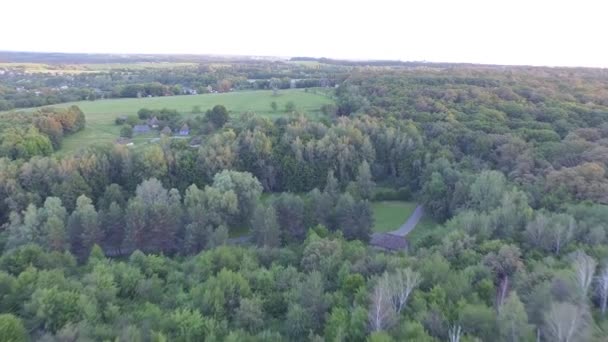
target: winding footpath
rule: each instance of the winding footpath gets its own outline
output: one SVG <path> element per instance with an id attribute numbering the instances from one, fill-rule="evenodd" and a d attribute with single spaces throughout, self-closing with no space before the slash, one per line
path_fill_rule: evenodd
<path id="1" fill-rule="evenodd" d="M 412 231 L 419 222 L 422 217 L 423 217 L 424 213 L 423 207 L 419 204 L 415 209 L 412 214 L 404 224 L 398 229 L 394 231 L 389 232 L 389 234 L 400 236 L 404 237 Z"/>
<path id="2" fill-rule="evenodd" d="M 412 231 L 420 221 L 424 214 L 424 210 L 422 206 L 418 205 L 415 209 L 411 215 L 407 220 L 401 227 L 394 231 L 388 232 L 387 234 L 395 235 L 399 236 L 404 237 Z M 244 245 L 248 244 L 251 240 L 252 236 L 249 234 L 234 238 L 230 238 L 227 240 L 227 244 L 234 245 Z"/>

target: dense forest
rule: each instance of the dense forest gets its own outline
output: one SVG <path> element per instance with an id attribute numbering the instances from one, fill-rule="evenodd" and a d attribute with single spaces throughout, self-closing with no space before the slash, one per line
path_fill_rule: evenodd
<path id="1" fill-rule="evenodd" d="M 85 114 L 77 108 L 4 113 L 0 129 L 0 335 L 12 341 L 477 341 L 605 341 L 608 330 L 608 73 L 604 70 L 460 65 L 340 65 L 337 61 L 312 67 L 283 62 L 231 63 L 229 68 L 183 68 L 83 75 L 83 83 L 72 83 L 79 90 L 93 78 L 110 78 L 106 89 L 129 89 L 151 81 L 167 86 L 207 86 L 230 77 L 257 78 L 267 88 L 280 88 L 275 80 L 283 78 L 287 88 L 300 72 L 328 84 L 311 83 L 303 87 L 331 86 L 335 104 L 323 107 L 324 117 L 317 120 L 298 112 L 272 119 L 251 114 L 236 117 L 210 110 L 201 119 L 200 144 L 164 137 L 157 142 L 133 148 L 118 144 L 93 146 L 70 156 L 52 154 L 63 136 L 86 126 Z M 388 252 L 368 246 L 373 227 L 372 201 L 389 199 L 416 200 L 437 224 L 401 252 Z M 24 75 L 44 83 L 66 75 Z M 13 89 L 10 79 L 0 78 L 0 88 Z M 11 108 L 20 106 L 5 96 Z"/>

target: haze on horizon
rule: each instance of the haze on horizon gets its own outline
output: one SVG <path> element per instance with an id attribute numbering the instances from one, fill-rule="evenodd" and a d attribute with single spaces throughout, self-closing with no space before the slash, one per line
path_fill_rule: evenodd
<path id="1" fill-rule="evenodd" d="M 482 63 L 489 64 L 566 66 L 608 67 L 608 49 L 604 16 L 608 11 L 608 4 L 598 0 L 558 1 L 537 0 L 533 1 L 516 0 L 510 1 L 467 0 L 459 1 L 436 0 L 394 1 L 387 0 L 338 2 L 316 0 L 289 3 L 277 0 L 246 1 L 241 0 L 208 1 L 174 0 L 170 2 L 135 0 L 78 1 L 73 0 L 5 0 L 2 6 L 3 18 L 0 22 L 0 50 L 52 52 L 198 54 L 284 56 L 305 56 L 356 59 L 386 59 L 412 61 Z"/>

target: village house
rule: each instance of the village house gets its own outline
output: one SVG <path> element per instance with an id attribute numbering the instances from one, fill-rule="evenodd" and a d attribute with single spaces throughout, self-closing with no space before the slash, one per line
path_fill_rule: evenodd
<path id="1" fill-rule="evenodd" d="M 150 126 L 146 125 L 135 125 L 133 128 L 133 133 L 136 134 L 141 134 L 150 132 Z"/>
<path id="2" fill-rule="evenodd" d="M 126 123 L 128 119 L 129 118 L 125 115 L 120 115 L 115 119 L 115 123 L 118 125 L 121 125 Z"/>
<path id="3" fill-rule="evenodd" d="M 197 95 L 198 93 L 199 92 L 195 89 L 187 87 L 182 87 L 182 93 L 186 95 Z"/>
<path id="4" fill-rule="evenodd" d="M 188 136 L 190 132 L 187 124 L 184 124 L 180 129 L 178 134 L 181 136 Z"/>
<path id="5" fill-rule="evenodd" d="M 125 137 L 121 137 L 117 139 L 116 139 L 115 143 L 121 145 L 129 146 L 129 147 L 134 145 L 134 144 L 131 140 L 131 139 Z"/>
<path id="6" fill-rule="evenodd" d="M 189 143 L 189 147 L 193 148 L 197 148 L 201 146 L 202 142 L 202 138 L 200 137 L 195 137 L 191 139 Z"/>
<path id="7" fill-rule="evenodd" d="M 156 116 L 147 120 L 147 125 L 155 129 L 158 128 L 159 124 L 159 121 Z"/>
<path id="8" fill-rule="evenodd" d="M 172 131 L 170 127 L 169 126 L 165 126 L 161 131 L 161 134 L 168 136 L 172 135 L 173 132 Z"/>

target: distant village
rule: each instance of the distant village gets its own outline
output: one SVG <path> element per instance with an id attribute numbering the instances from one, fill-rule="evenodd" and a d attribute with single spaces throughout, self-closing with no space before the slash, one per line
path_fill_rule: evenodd
<path id="1" fill-rule="evenodd" d="M 123 136 L 122 131 L 120 137 L 115 142 L 116 144 L 128 146 L 134 146 L 134 143 L 132 139 L 135 136 L 149 135 L 158 132 L 160 136 L 150 137 L 149 142 L 154 143 L 160 141 L 160 137 L 167 137 L 173 139 L 189 139 L 191 132 L 190 128 L 187 123 L 182 124 L 178 129 L 173 129 L 166 123 L 160 120 L 155 116 L 146 120 L 141 123 L 132 126 L 131 134 L 123 134 L 131 136 Z M 195 148 L 200 146 L 200 137 L 194 137 L 189 141 L 189 146 Z M 129 118 L 125 115 L 117 117 L 117 122 L 125 122 Z"/>

